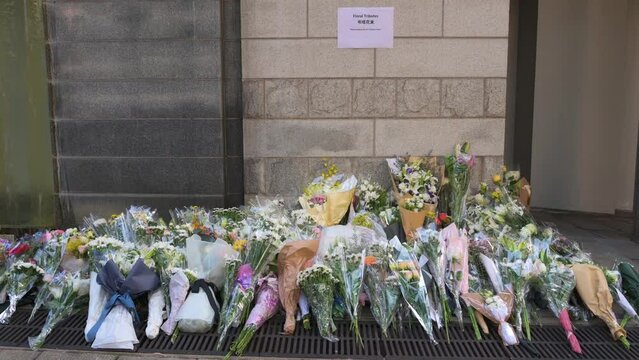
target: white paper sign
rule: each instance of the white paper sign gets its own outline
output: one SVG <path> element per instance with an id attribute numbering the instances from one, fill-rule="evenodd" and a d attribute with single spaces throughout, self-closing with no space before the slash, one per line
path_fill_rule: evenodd
<path id="1" fill-rule="evenodd" d="M 392 48 L 394 35 L 394 7 L 388 7 L 358 8 L 352 7 L 346 8 L 338 8 L 338 48 Z"/>

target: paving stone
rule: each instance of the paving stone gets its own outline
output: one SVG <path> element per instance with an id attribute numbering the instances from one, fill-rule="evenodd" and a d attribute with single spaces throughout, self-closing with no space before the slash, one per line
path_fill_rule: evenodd
<path id="1" fill-rule="evenodd" d="M 374 181 L 386 188 L 390 188 L 391 184 L 391 178 L 385 158 L 353 158 L 351 161 L 351 166 L 353 174 L 357 176 L 358 180 L 369 180 Z"/>
<path id="2" fill-rule="evenodd" d="M 108 119 L 131 118 L 215 118 L 221 115 L 219 98 L 220 90 L 220 80 L 139 80 L 91 82 L 81 81 L 58 81 L 54 89 L 56 117 L 70 119 Z"/>
<path id="3" fill-rule="evenodd" d="M 54 78 L 66 79 L 114 79 L 147 78 L 216 78 L 221 76 L 220 69 L 220 40 L 210 40 L 188 41 L 182 40 L 156 40 L 152 41 L 131 42 L 127 41 L 92 42 L 60 42 L 52 45 Z"/>
<path id="4" fill-rule="evenodd" d="M 473 153 L 478 156 L 495 156 L 503 154 L 504 134 L 505 119 L 470 119 L 377 119 L 375 127 L 375 156 L 390 156 L 410 154 L 422 154 L 436 156 L 442 156 L 450 154 L 455 144 L 467 141 L 471 143 Z"/>
<path id="5" fill-rule="evenodd" d="M 72 158 L 59 158 L 60 190 L 64 192 L 147 194 L 201 194 L 216 195 L 224 193 L 224 167 L 222 158 L 160 158 L 156 157 L 148 158 Z"/>
<path id="6" fill-rule="evenodd" d="M 396 81 L 388 79 L 355 79 L 353 87 L 353 117 L 385 117 L 394 116 L 396 111 Z"/>
<path id="7" fill-rule="evenodd" d="M 375 75 L 381 77 L 506 77 L 507 68 L 508 39 L 466 38 L 438 38 L 395 38 L 393 49 L 376 49 Z"/>
<path id="8" fill-rule="evenodd" d="M 351 101 L 351 81 L 344 79 L 322 79 L 318 80 L 311 80 L 309 84 L 310 104 L 310 117 L 321 117 L 326 118 L 347 117 L 350 115 Z"/>
<path id="9" fill-rule="evenodd" d="M 486 116 L 495 117 L 504 117 L 506 110 L 506 79 L 486 79 L 485 88 L 485 102 L 484 107 Z"/>
<path id="10" fill-rule="evenodd" d="M 96 352 L 86 352 L 64 351 L 55 351 L 47 350 L 42 352 L 38 359 L 43 360 L 117 360 L 117 355 L 112 354 L 108 354 Z"/>
<path id="11" fill-rule="evenodd" d="M 241 23 L 242 29 L 241 33 L 244 38 L 253 38 L 294 37 L 306 37 L 307 23 L 307 0 L 242 0 L 241 5 L 242 19 Z M 278 21 L 281 19 L 286 21 Z"/>
<path id="12" fill-rule="evenodd" d="M 264 167 L 265 171 L 264 175 L 265 181 L 266 193 L 272 195 L 284 195 L 297 196 L 302 193 L 305 186 L 313 179 L 314 175 L 309 170 L 309 163 L 308 159 L 301 159 L 264 159 Z"/>
<path id="13" fill-rule="evenodd" d="M 245 80 L 243 83 L 243 92 L 244 114 L 244 118 L 260 118 L 264 117 L 264 80 Z"/>
<path id="14" fill-rule="evenodd" d="M 483 115 L 484 85 L 482 79 L 444 79 L 442 82 L 442 116 L 457 117 L 478 117 Z"/>
<path id="15" fill-rule="evenodd" d="M 397 104 L 399 117 L 427 117 L 438 116 L 440 111 L 440 81 L 433 79 L 404 79 L 398 80 L 397 91 Z"/>
<path id="16" fill-rule="evenodd" d="M 220 36 L 219 0 L 149 1 L 93 1 L 47 2 L 51 38 L 58 40 L 133 39 L 184 38 L 194 37 L 203 38 L 215 38 Z"/>
<path id="17" fill-rule="evenodd" d="M 265 104 L 266 108 L 265 112 L 267 118 L 295 118 L 306 117 L 308 113 L 308 85 L 307 80 L 297 79 L 295 80 L 266 80 L 265 85 Z"/>
<path id="18" fill-rule="evenodd" d="M 12 349 L 2 349 L 0 352 L 0 359 L 13 360 L 32 360 L 37 358 L 42 353 L 39 351 L 35 351 L 23 349 L 24 350 Z"/>
<path id="19" fill-rule="evenodd" d="M 196 120 L 182 119 L 160 119 L 138 120 L 102 120 L 98 121 L 76 120 L 56 121 L 58 155 L 69 156 L 188 156 L 196 157 L 209 156 L 223 156 L 223 146 L 222 121 L 218 119 L 200 119 Z M 240 134 L 228 134 L 230 142 L 234 142 L 238 135 L 241 140 L 241 127 Z M 235 122 L 241 124 L 241 120 Z"/>
<path id="20" fill-rule="evenodd" d="M 264 171 L 263 160 L 259 158 L 244 158 L 244 184 L 245 192 L 249 194 L 256 194 L 265 193 L 265 188 Z"/>
<path id="21" fill-rule="evenodd" d="M 247 79 L 268 78 L 337 78 L 370 77 L 375 76 L 374 49 L 337 49 L 336 39 L 247 39 L 242 41 L 242 58 L 243 78 Z"/>
<path id="22" fill-rule="evenodd" d="M 340 157 L 373 156 L 373 144 L 370 140 L 373 136 L 373 120 L 361 119 L 336 120 L 332 119 L 317 119 L 279 120 L 244 120 L 244 157 Z"/>
<path id="23" fill-rule="evenodd" d="M 504 37 L 508 36 L 509 22 L 509 0 L 444 0 L 444 36 L 467 37 L 487 37 L 496 36 Z"/>

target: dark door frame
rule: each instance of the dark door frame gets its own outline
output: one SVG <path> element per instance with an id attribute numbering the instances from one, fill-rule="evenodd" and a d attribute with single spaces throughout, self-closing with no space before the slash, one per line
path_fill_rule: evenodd
<path id="1" fill-rule="evenodd" d="M 505 149 L 505 163 L 511 168 L 519 170 L 524 177 L 531 181 L 531 163 L 533 128 L 535 82 L 538 8 L 538 0 L 510 0 L 509 42 L 507 80 L 507 99 Z"/>

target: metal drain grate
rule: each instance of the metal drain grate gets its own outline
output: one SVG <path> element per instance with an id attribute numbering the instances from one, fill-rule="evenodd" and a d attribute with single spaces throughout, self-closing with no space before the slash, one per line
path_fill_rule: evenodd
<path id="1" fill-rule="evenodd" d="M 364 346 L 357 344 L 348 322 L 336 322 L 339 341 L 331 344 L 320 337 L 314 325 L 310 332 L 298 326 L 293 336 L 282 335 L 283 318 L 278 317 L 266 323 L 255 335 L 245 354 L 247 356 L 300 358 L 343 358 L 391 359 L 486 359 L 584 359 L 588 360 L 639 359 L 639 328 L 630 329 L 628 336 L 632 345 L 629 351 L 612 341 L 609 331 L 602 325 L 578 326 L 576 333 L 581 342 L 584 355 L 578 356 L 570 351 L 562 327 L 556 326 L 532 327 L 533 340 L 519 346 L 504 347 L 494 328 L 489 335 L 483 335 L 483 341 L 475 341 L 472 327 L 467 325 L 462 329 L 455 322 L 449 326 L 450 342 L 446 341 L 444 330 L 436 330 L 437 345 L 431 344 L 426 334 L 416 322 L 405 322 L 387 338 L 382 337 L 378 326 L 372 321 L 362 321 L 360 325 Z M 218 338 L 215 333 L 197 334 L 182 334 L 174 344 L 162 333 L 153 341 L 146 338 L 142 327 L 136 329 L 140 343 L 133 352 L 146 353 L 209 355 L 224 355 L 239 330 L 233 328 L 220 353 L 213 350 Z M 39 332 L 47 316 L 47 311 L 39 311 L 30 325 L 26 323 L 31 311 L 27 309 L 18 309 L 9 325 L 0 325 L 0 346 L 27 347 L 27 338 Z M 44 348 L 82 350 L 91 351 L 90 344 L 84 340 L 84 328 L 86 321 L 86 313 L 79 313 L 62 322 L 48 337 Z"/>

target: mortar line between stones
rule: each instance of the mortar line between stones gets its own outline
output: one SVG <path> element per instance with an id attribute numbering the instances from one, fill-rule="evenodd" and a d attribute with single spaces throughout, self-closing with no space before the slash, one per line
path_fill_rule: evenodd
<path id="1" fill-rule="evenodd" d="M 445 11 L 445 4 L 446 0 L 441 0 L 441 5 L 442 3 L 441 10 L 441 33 L 440 37 L 444 38 L 444 21 L 445 15 L 444 17 Z"/>
<path id="2" fill-rule="evenodd" d="M 308 38 L 310 37 L 309 28 L 309 19 L 310 15 L 309 10 L 309 0 L 307 0 L 306 3 L 306 38 Z"/>

